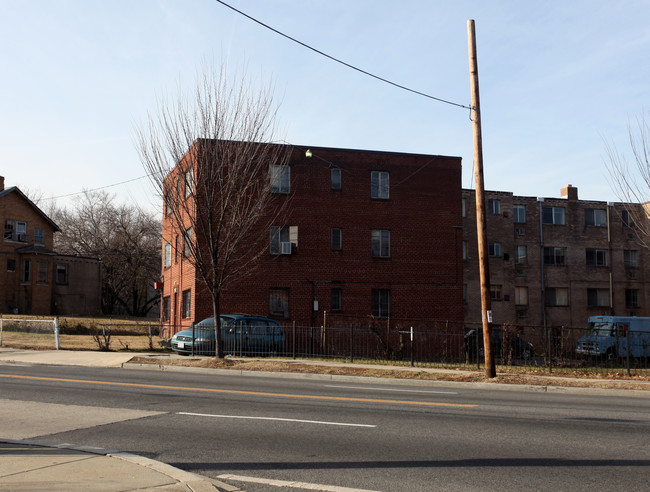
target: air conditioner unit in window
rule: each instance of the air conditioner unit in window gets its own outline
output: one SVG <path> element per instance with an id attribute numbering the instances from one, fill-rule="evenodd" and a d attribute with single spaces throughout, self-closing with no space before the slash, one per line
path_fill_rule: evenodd
<path id="1" fill-rule="evenodd" d="M 290 255 L 292 252 L 292 243 L 290 242 L 281 242 L 281 254 L 286 255 Z"/>
<path id="2" fill-rule="evenodd" d="M 525 235 L 525 228 L 521 227 L 517 227 L 516 229 L 515 227 L 515 231 L 518 236 L 521 236 Z"/>
<path id="3" fill-rule="evenodd" d="M 28 235 L 26 234 L 19 234 L 18 237 L 18 241 L 21 242 L 28 242 Z"/>

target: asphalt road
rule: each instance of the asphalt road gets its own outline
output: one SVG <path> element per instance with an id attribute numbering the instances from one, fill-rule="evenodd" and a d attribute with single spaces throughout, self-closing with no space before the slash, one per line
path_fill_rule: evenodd
<path id="1" fill-rule="evenodd" d="M 298 489 L 251 482 L 251 478 L 291 481 L 378 491 L 487 490 L 650 490 L 650 398 L 563 393 L 487 390 L 468 385 L 398 383 L 380 384 L 360 380 L 346 381 L 196 374 L 136 370 L 0 364 L 0 436 L 16 439 L 29 438 L 110 448 L 146 456 L 195 473 L 216 477 L 254 492 Z"/>

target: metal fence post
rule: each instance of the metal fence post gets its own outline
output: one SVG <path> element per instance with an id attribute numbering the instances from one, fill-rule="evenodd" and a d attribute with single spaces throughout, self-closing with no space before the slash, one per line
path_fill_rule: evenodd
<path id="1" fill-rule="evenodd" d="M 293 358 L 295 361 L 296 357 L 296 321 L 294 320 L 292 324 L 293 338 L 293 343 L 292 352 Z"/>
<path id="2" fill-rule="evenodd" d="M 411 367 L 415 366 L 414 365 L 414 337 L 413 326 L 411 326 L 410 329 L 410 335 L 411 355 Z"/>
<path id="3" fill-rule="evenodd" d="M 626 331 L 626 336 L 627 354 L 626 358 L 627 374 L 629 376 L 631 376 L 630 360 L 630 329 L 629 324 Z"/>
<path id="4" fill-rule="evenodd" d="M 59 327 L 59 322 L 58 317 L 54 317 L 54 325 L 55 339 L 56 349 L 60 351 L 60 346 Z"/>
<path id="5" fill-rule="evenodd" d="M 191 324 L 192 334 L 192 350 L 191 355 L 194 356 L 195 354 L 195 327 L 194 323 Z"/>
<path id="6" fill-rule="evenodd" d="M 3 323 L 3 316 L 0 312 L 0 348 L 2 345 L 2 341 Z"/>
<path id="7" fill-rule="evenodd" d="M 353 323 L 350 323 L 350 363 L 353 363 L 354 359 L 354 327 Z"/>

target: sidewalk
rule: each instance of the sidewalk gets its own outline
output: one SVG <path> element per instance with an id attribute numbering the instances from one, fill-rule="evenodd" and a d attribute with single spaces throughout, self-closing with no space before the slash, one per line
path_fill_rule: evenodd
<path id="1" fill-rule="evenodd" d="M 215 491 L 234 492 L 242 489 L 212 479 L 187 472 L 163 463 L 133 454 L 96 448 L 44 442 L 29 439 L 21 440 L 6 439 L 0 436 L 0 491 L 89 491 L 116 492 L 120 491 L 201 492 Z M 0 362 L 20 364 L 38 364 L 75 365 L 97 367 L 120 367 L 132 358 L 133 354 L 125 353 L 78 351 L 37 351 L 0 349 Z"/>

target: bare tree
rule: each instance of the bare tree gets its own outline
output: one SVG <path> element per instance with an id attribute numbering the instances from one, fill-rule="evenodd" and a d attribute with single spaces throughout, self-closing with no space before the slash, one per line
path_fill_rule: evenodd
<path id="1" fill-rule="evenodd" d="M 158 280 L 161 256 L 160 224 L 153 216 L 133 206 L 114 204 L 114 197 L 103 191 L 86 192 L 75 198 L 74 209 L 55 209 L 53 218 L 62 230 L 55 238 L 55 249 L 60 253 L 97 257 L 102 260 L 102 311 L 106 314 L 111 314 L 118 308 L 132 316 L 145 316 L 154 305 L 159 302 L 159 295 L 152 289 L 154 281 Z"/>
<path id="2" fill-rule="evenodd" d="M 628 135 L 632 160 L 631 165 L 626 155 L 621 153 L 613 144 L 605 142 L 607 158 L 606 163 L 610 178 L 610 183 L 619 200 L 623 203 L 627 217 L 623 218 L 627 225 L 634 228 L 638 239 L 646 249 L 650 249 L 650 124 L 647 118 L 643 115 L 636 120 L 636 125 L 628 123 Z"/>
<path id="3" fill-rule="evenodd" d="M 181 94 L 176 101 L 161 100 L 158 113 L 149 117 L 148 125 L 137 129 L 138 148 L 143 165 L 164 201 L 165 213 L 163 236 L 170 238 L 179 235 L 183 240 L 183 253 L 195 268 L 196 277 L 209 291 L 215 323 L 216 357 L 223 358 L 220 321 L 222 292 L 233 278 L 240 279 L 255 268 L 256 261 L 268 245 L 268 234 L 262 234 L 285 208 L 288 200 L 272 192 L 288 174 L 282 172 L 287 169 L 288 150 L 286 146 L 272 143 L 275 127 L 277 108 L 273 100 L 271 86 L 256 87 L 245 74 L 229 77 L 223 65 L 218 74 L 206 68 L 198 76 L 193 96 L 187 100 Z"/>

